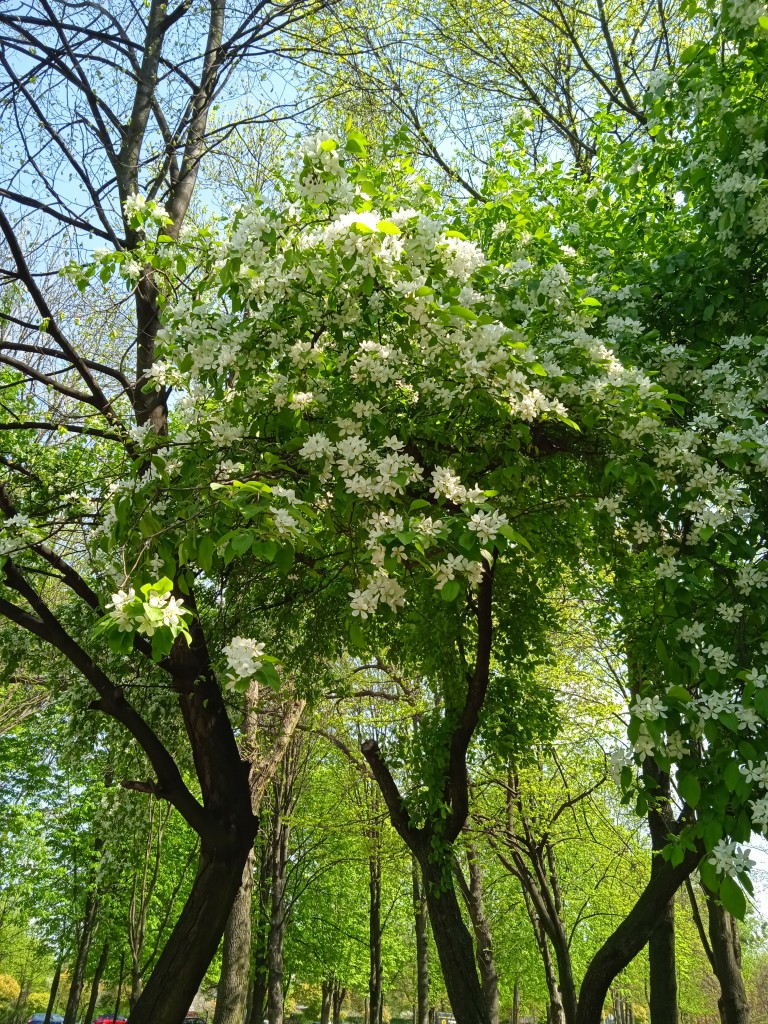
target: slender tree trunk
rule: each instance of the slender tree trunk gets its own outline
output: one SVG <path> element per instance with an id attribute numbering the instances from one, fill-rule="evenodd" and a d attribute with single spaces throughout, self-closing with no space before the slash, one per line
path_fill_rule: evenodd
<path id="1" fill-rule="evenodd" d="M 267 999 L 269 1024 L 283 1024 L 283 1008 L 284 1002 L 283 979 L 284 964 L 283 957 L 286 914 L 284 894 L 285 892 L 289 828 L 276 806 L 275 813 L 275 827 L 273 847 L 271 906 L 268 953 L 268 970 Z"/>
<path id="2" fill-rule="evenodd" d="M 121 1002 L 122 988 L 124 975 L 125 957 L 125 951 L 123 950 L 121 957 L 119 974 L 116 998 L 115 1006 L 113 1014 L 113 1022 L 118 1020 Z"/>
<path id="3" fill-rule="evenodd" d="M 484 912 L 482 892 L 482 876 L 475 846 L 470 843 L 468 850 L 469 883 L 464 877 L 460 864 L 456 862 L 457 877 L 466 903 L 475 936 L 476 948 L 476 958 L 479 971 L 490 1024 L 499 1024 L 499 998 L 498 975 L 493 954 L 492 939 L 489 925 Z"/>
<path id="4" fill-rule="evenodd" d="M 678 1024 L 678 1008 L 675 951 L 675 926 L 674 899 L 670 899 L 659 911 L 657 924 L 650 936 L 648 944 L 650 994 L 649 998 L 650 1024 Z M 661 852 L 668 843 L 672 819 L 670 808 L 670 780 L 668 774 L 660 770 L 650 761 L 646 761 L 643 772 L 656 783 L 656 796 L 649 809 L 648 817 L 652 848 L 651 878 L 658 874 L 663 864 Z"/>
<path id="5" fill-rule="evenodd" d="M 251 921 L 251 906 L 253 883 L 254 854 L 251 849 L 243 869 L 242 880 L 225 926 L 221 969 L 213 1024 L 243 1024 L 248 996 L 250 959 Z"/>
<path id="6" fill-rule="evenodd" d="M 707 893 L 707 905 L 709 920 L 709 933 L 714 963 L 714 970 L 720 985 L 721 993 L 718 1004 L 722 1024 L 750 1024 L 750 1012 L 741 969 L 741 950 L 736 921 L 730 913 L 726 911 L 713 895 Z"/>
<path id="7" fill-rule="evenodd" d="M 60 981 L 62 968 L 62 960 L 58 959 L 56 964 L 55 971 L 52 981 L 50 994 L 45 1017 L 44 1024 L 50 1024 L 51 1016 L 54 1010 L 56 998 Z"/>
<path id="8" fill-rule="evenodd" d="M 98 907 L 98 898 L 93 890 L 87 897 L 81 933 L 64 1017 L 64 1024 L 73 1024 L 77 1018 L 77 1013 L 82 993 L 85 972 L 89 950 L 96 922 Z"/>
<path id="9" fill-rule="evenodd" d="M 218 947 L 233 902 L 241 883 L 243 870 L 252 842 L 252 836 L 248 836 L 233 850 L 227 844 L 222 851 L 201 848 L 198 872 L 187 900 L 138 1002 L 129 1015 L 131 1024 L 179 1024 L 186 1014 L 202 979 Z"/>
<path id="10" fill-rule="evenodd" d="M 521 995 L 519 978 L 516 978 L 514 984 L 513 999 L 511 1017 L 511 1024 L 520 1024 L 520 1007 Z"/>
<path id="11" fill-rule="evenodd" d="M 474 949 L 472 938 L 464 922 L 453 884 L 452 873 L 447 864 L 445 872 L 430 860 L 430 850 L 425 850 L 420 860 L 425 887 L 430 920 L 448 996 L 457 1024 L 490 1024 L 483 993 L 475 964 Z"/>
<path id="12" fill-rule="evenodd" d="M 565 1024 L 565 1012 L 557 974 L 555 970 L 549 945 L 538 914 L 525 885 L 522 885 L 522 893 L 535 938 L 542 960 L 549 999 L 549 1006 L 547 1012 L 547 1018 L 548 1024 Z"/>
<path id="13" fill-rule="evenodd" d="M 422 884 L 419 865 L 416 857 L 412 855 L 412 870 L 413 900 L 416 942 L 417 1000 L 416 1014 L 414 1024 L 429 1024 L 429 971 L 428 912 L 424 888 Z"/>
<path id="14" fill-rule="evenodd" d="M 370 961 L 369 984 L 370 1024 L 382 1024 L 383 1006 L 382 945 L 381 908 L 381 859 L 378 844 L 378 836 L 371 836 L 372 849 L 369 858 L 369 941 Z"/>
<path id="15" fill-rule="evenodd" d="M 90 1024 L 94 1016 L 96 1005 L 98 998 L 101 979 L 107 963 L 109 948 L 109 943 L 106 939 L 103 944 L 102 949 L 93 979 L 91 985 L 88 1007 L 84 1019 L 84 1024 Z"/>
<path id="16" fill-rule="evenodd" d="M 333 975 L 331 977 L 322 981 L 321 992 L 321 1011 L 320 1024 L 330 1024 L 332 1005 L 332 997 L 334 982 Z"/>

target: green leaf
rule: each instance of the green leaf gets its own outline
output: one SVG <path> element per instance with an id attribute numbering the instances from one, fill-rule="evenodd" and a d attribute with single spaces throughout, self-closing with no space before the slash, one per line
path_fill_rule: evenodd
<path id="1" fill-rule="evenodd" d="M 292 567 L 294 562 L 295 554 L 294 548 L 290 545 L 286 545 L 279 548 L 276 553 L 274 560 L 278 568 L 284 575 L 288 573 Z"/>
<path id="2" fill-rule="evenodd" d="M 349 622 L 349 629 L 348 631 L 350 643 L 355 647 L 359 649 L 365 649 L 367 645 L 364 632 L 358 617 L 353 617 Z"/>
<path id="3" fill-rule="evenodd" d="M 353 221 L 351 227 L 360 234 L 372 234 L 374 229 L 365 223 L 360 221 Z"/>
<path id="4" fill-rule="evenodd" d="M 462 586 L 460 582 L 456 580 L 450 580 L 441 588 L 440 593 L 441 599 L 446 602 L 451 602 L 458 597 L 462 590 Z"/>
<path id="5" fill-rule="evenodd" d="M 197 554 L 197 563 L 204 572 L 209 573 L 212 567 L 212 561 L 215 550 L 215 544 L 211 536 L 206 534 L 199 543 Z"/>
<path id="6" fill-rule="evenodd" d="M 264 684 L 274 691 L 279 691 L 281 683 L 280 676 L 273 663 L 264 662 L 259 670 L 255 674 L 255 678 L 260 682 Z"/>
<path id="7" fill-rule="evenodd" d="M 254 539 L 252 534 L 244 532 L 235 534 L 230 541 L 230 547 L 236 556 L 240 556 L 246 553 L 251 547 Z"/>
<path id="8" fill-rule="evenodd" d="M 725 875 L 721 883 L 719 893 L 719 898 L 724 908 L 739 920 L 743 920 L 746 913 L 747 906 L 745 894 L 739 884 L 730 875 Z"/>
<path id="9" fill-rule="evenodd" d="M 582 305 L 593 307 L 601 307 L 602 303 L 596 298 L 591 296 L 588 296 L 582 299 Z"/>
<path id="10" fill-rule="evenodd" d="M 701 796 L 701 786 L 697 778 L 691 774 L 682 774 L 678 776 L 677 785 L 678 792 L 680 796 L 691 808 L 695 808 L 698 804 Z"/>
<path id="11" fill-rule="evenodd" d="M 400 229 L 394 222 L 384 219 L 377 223 L 377 228 L 380 232 L 391 235 L 396 235 L 400 234 Z"/>
<path id="12" fill-rule="evenodd" d="M 477 315 L 472 310 L 460 305 L 451 305 L 449 308 L 449 312 L 456 317 L 468 321 L 472 321 L 477 320 Z"/>

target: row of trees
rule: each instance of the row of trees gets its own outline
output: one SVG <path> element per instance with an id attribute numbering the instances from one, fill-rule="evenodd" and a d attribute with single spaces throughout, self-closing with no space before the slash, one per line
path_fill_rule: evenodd
<path id="1" fill-rule="evenodd" d="M 522 9 L 510 15 L 452 4 L 424 14 L 301 3 L 232 10 L 222 0 L 203 9 L 28 3 L 3 16 L 3 145 L 10 158 L 0 222 L 6 248 L 2 351 L 2 594 L 11 723 L 61 695 L 73 719 L 52 747 L 58 772 L 67 747 L 110 754 L 97 770 L 107 811 L 78 799 L 82 907 L 70 991 L 73 1017 L 102 900 L 95 879 L 114 851 L 114 807 L 144 799 L 127 922 L 132 1023 L 178 1024 L 223 941 L 219 1020 L 243 1020 L 252 947 L 270 935 L 259 971 L 271 1021 L 280 1021 L 289 843 L 302 748 L 296 738 L 330 694 L 353 710 L 330 739 L 351 763 L 367 852 L 370 1014 L 381 1019 L 384 813 L 406 850 L 417 905 L 426 905 L 449 1002 L 460 1024 L 487 1024 L 497 1016 L 498 979 L 481 892 L 488 862 L 521 882 L 553 1009 L 568 1024 L 597 1024 L 615 981 L 647 944 L 653 1024 L 677 1019 L 674 896 L 699 868 L 712 924 L 709 948 L 727 1020 L 747 1013 L 732 915 L 744 917 L 751 859 L 741 845 L 768 825 L 765 731 L 764 420 L 764 134 L 759 115 L 766 72 L 765 15 L 756 3 L 716 9 Z M 603 784 L 591 761 L 562 768 L 572 704 L 561 695 L 563 650 L 571 651 L 569 671 L 604 700 L 609 677 L 629 744 L 603 730 L 624 804 L 600 791 L 601 813 L 626 844 L 634 826 L 624 806 L 646 821 L 654 857 L 642 887 L 577 956 L 572 943 L 590 917 L 569 914 L 548 819 L 570 821 Z M 369 130 L 314 134 L 287 163 L 280 148 L 233 181 L 253 138 L 275 147 L 280 103 L 270 96 L 280 73 L 291 74 L 291 113 L 332 126 L 341 108 Z M 196 183 L 266 192 L 221 221 L 193 201 Z M 265 107 L 228 119 L 234 91 L 261 80 Z M 168 859 L 188 865 L 172 872 L 149 946 L 148 903 Z M 324 980 L 328 1010 L 348 979 L 334 968 Z M 394 722 L 368 710 L 367 698 L 398 709 Z M 254 891 L 270 911 L 251 926 Z M 65 238 L 65 278 L 50 276 Z M 612 867 L 593 886 L 607 896 Z"/>

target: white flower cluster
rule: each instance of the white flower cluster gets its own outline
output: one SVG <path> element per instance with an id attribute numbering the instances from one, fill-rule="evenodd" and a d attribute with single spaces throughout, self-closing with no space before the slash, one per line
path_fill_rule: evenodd
<path id="1" fill-rule="evenodd" d="M 265 644 L 246 637 L 236 636 L 222 649 L 226 660 L 228 673 L 236 680 L 251 679 L 264 663 L 260 660 L 265 648 Z"/>
<path id="2" fill-rule="evenodd" d="M 707 862 L 714 866 L 717 874 L 726 874 L 734 877 L 743 872 L 749 872 L 755 863 L 749 855 L 751 851 L 735 842 L 730 842 L 720 839 Z"/>
<path id="3" fill-rule="evenodd" d="M 131 586 L 127 590 L 121 589 L 114 593 L 106 607 L 111 610 L 111 617 L 120 632 L 136 632 L 150 637 L 160 628 L 165 627 L 175 631 L 185 626 L 184 617 L 190 613 L 184 606 L 184 598 L 176 598 L 168 591 L 162 593 L 151 589 L 143 600 Z"/>

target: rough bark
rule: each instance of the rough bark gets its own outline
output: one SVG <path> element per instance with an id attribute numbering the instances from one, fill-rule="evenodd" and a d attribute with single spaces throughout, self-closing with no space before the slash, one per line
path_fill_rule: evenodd
<path id="1" fill-rule="evenodd" d="M 84 915 L 70 987 L 64 1018 L 64 1024 L 74 1024 L 82 994 L 86 965 L 97 917 L 98 907 L 98 898 L 94 890 L 87 895 Z"/>
<path id="2" fill-rule="evenodd" d="M 520 1024 L 520 1009 L 521 995 L 520 982 L 517 977 L 514 984 L 512 1009 L 511 1014 L 511 1024 Z"/>
<path id="3" fill-rule="evenodd" d="M 106 939 L 102 946 L 101 952 L 91 984 L 89 1000 L 86 1013 L 83 1019 L 86 1024 L 90 1024 L 94 1016 L 99 993 L 99 989 L 102 976 L 107 964 L 109 949 L 109 943 Z"/>
<path id="4" fill-rule="evenodd" d="M 722 1024 L 749 1024 L 750 1012 L 741 967 L 741 951 L 737 922 L 729 912 L 725 910 L 713 895 L 707 893 L 707 904 L 710 942 L 714 961 L 714 971 L 720 985 L 721 994 L 717 1003 Z"/>
<path id="5" fill-rule="evenodd" d="M 417 1001 L 415 1020 L 415 1024 L 429 1024 L 429 969 L 428 912 L 424 888 L 422 884 L 419 866 L 416 858 L 412 856 L 412 879 L 416 945 L 416 967 Z"/>
<path id="6" fill-rule="evenodd" d="M 221 971 L 218 988 L 213 1024 L 243 1024 L 248 995 L 250 955 L 251 919 L 251 905 L 253 886 L 254 855 L 251 849 L 243 869 L 241 883 L 228 917 L 224 933 Z"/>
<path id="7" fill-rule="evenodd" d="M 475 846 L 470 842 L 467 855 L 468 859 L 469 880 L 466 879 L 459 863 L 456 863 L 457 878 L 467 907 L 475 936 L 477 965 L 480 975 L 486 1006 L 491 1024 L 499 1024 L 499 981 L 493 953 L 492 938 L 489 924 L 484 911 L 482 884 L 482 875 Z"/>

